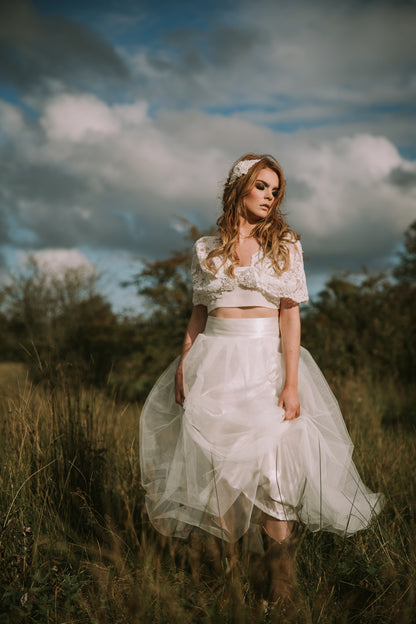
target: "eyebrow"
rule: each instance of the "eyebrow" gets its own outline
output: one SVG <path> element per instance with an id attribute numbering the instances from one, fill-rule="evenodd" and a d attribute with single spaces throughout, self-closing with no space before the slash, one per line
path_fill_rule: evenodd
<path id="1" fill-rule="evenodd" d="M 260 182 L 266 186 L 267 187 L 271 186 L 266 182 L 264 180 L 258 179 L 255 181 Z M 279 188 L 279 186 L 275 186 L 277 187 L 273 187 L 273 190 L 278 190 Z"/>

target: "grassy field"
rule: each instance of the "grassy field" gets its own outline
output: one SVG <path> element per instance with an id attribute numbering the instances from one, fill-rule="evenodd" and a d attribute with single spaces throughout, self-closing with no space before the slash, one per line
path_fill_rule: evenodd
<path id="1" fill-rule="evenodd" d="M 233 555 L 215 540 L 195 535 L 188 541 L 167 540 L 157 535 L 147 521 L 140 481 L 138 458 L 138 406 L 113 402 L 104 393 L 96 390 L 69 386 L 64 377 L 54 385 L 32 386 L 23 365 L 0 363 L 0 514 L 0 624 L 39 623 L 135 624 L 140 623 L 258 623 L 290 621 L 287 617 L 265 612 L 262 589 L 265 583 L 257 560 L 238 544 Z M 398 396 L 396 388 L 362 379 L 331 380 L 358 451 L 354 459 L 368 487 L 385 493 L 388 502 L 380 518 L 367 530 L 345 540 L 329 534 L 301 533 L 297 562 L 299 585 L 298 614 L 291 621 L 317 624 L 384 623 L 405 624 L 416 621 L 416 521 L 415 432 L 385 424 L 386 407 L 410 398 Z"/>

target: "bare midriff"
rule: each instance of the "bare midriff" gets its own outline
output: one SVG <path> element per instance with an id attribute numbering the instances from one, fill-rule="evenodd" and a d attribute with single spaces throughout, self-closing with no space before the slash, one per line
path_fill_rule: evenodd
<path id="1" fill-rule="evenodd" d="M 209 315 L 217 318 L 262 318 L 279 317 L 279 310 L 273 308 L 253 306 L 248 307 L 221 307 L 210 310 Z"/>

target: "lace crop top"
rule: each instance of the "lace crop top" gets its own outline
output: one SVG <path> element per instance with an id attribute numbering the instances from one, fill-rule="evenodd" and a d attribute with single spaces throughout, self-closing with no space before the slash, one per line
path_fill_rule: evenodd
<path id="1" fill-rule="evenodd" d="M 308 298 L 301 245 L 299 241 L 292 243 L 288 241 L 290 267 L 280 275 L 276 273 L 270 260 L 264 256 L 262 249 L 252 255 L 250 266 L 244 267 L 236 267 L 234 278 L 228 275 L 227 270 L 230 265 L 229 259 L 221 268 L 221 257 L 213 258 L 214 267 L 218 270 L 215 274 L 205 267 L 204 262 L 209 252 L 218 247 L 221 239 L 217 236 L 207 236 L 198 239 L 194 245 L 192 263 L 193 301 L 194 305 L 202 304 L 208 307 L 208 312 L 219 307 L 241 307 L 254 306 L 280 308 L 280 298 L 287 298 L 297 303 L 306 303 Z"/>

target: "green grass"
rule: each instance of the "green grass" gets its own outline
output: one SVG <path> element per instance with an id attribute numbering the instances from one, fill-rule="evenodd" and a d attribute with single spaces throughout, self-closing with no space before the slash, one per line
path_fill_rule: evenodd
<path id="1" fill-rule="evenodd" d="M 134 404 L 113 402 L 104 392 L 68 385 L 64 377 L 54 387 L 32 386 L 22 365 L 0 364 L 0 602 L 0 623 L 121 624 L 156 623 L 263 623 L 274 621 L 263 607 L 264 572 L 259 558 L 245 552 L 239 543 L 232 553 L 215 539 L 194 534 L 189 541 L 169 540 L 155 533 L 146 516 L 138 462 L 138 436 L 139 408 Z M 299 588 L 299 615 L 290 621 L 318 624 L 410 623 L 415 621 L 416 553 L 416 479 L 415 474 L 416 434 L 398 423 L 386 422 L 386 405 L 410 404 L 410 398 L 387 384 L 375 384 L 363 377 L 355 379 L 332 379 L 332 384 L 340 402 L 352 437 L 358 449 L 355 459 L 366 484 L 387 496 L 386 507 L 378 520 L 367 530 L 345 540 L 332 534 L 302 532 L 297 557 Z M 286 623 L 288 615 L 275 621 Z"/>

